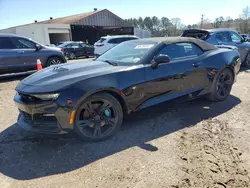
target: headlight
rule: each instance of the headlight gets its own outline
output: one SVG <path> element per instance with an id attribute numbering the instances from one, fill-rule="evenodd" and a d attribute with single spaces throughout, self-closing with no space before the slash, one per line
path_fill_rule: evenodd
<path id="1" fill-rule="evenodd" d="M 57 94 L 45 94 L 31 95 L 39 99 L 46 100 L 53 100 L 57 99 L 60 94 L 56 93 Z"/>

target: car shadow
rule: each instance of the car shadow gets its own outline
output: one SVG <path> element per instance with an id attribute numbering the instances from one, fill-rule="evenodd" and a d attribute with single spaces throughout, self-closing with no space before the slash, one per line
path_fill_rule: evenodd
<path id="1" fill-rule="evenodd" d="M 53 175 L 69 172 L 81 168 L 96 161 L 135 146 L 139 147 L 150 152 L 157 152 L 159 149 L 148 142 L 161 137 L 165 137 L 169 134 L 188 127 L 195 126 L 198 122 L 221 115 L 241 103 L 240 99 L 234 96 L 230 96 L 226 101 L 214 103 L 203 99 L 198 99 L 194 101 L 178 104 L 171 102 L 161 104 L 132 114 L 125 118 L 121 131 L 116 135 L 105 141 L 92 143 L 88 142 L 83 142 L 76 139 L 71 135 L 56 137 L 41 136 L 23 131 L 16 123 L 0 133 L 0 173 L 12 178 L 19 180 L 28 180 Z"/>

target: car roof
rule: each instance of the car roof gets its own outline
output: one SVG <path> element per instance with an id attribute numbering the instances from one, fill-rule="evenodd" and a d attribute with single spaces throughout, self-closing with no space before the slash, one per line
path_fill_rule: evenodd
<path id="1" fill-rule="evenodd" d="M 234 31 L 235 33 L 235 30 L 226 28 L 218 28 L 214 29 L 206 29 L 206 31 L 216 33 L 216 32 L 227 31 Z"/>
<path id="2" fill-rule="evenodd" d="M 177 43 L 193 43 L 200 47 L 203 51 L 206 51 L 218 49 L 215 46 L 207 43 L 202 40 L 190 37 L 156 37 L 154 38 L 149 38 L 139 39 L 135 41 L 148 41 L 161 42 L 167 45 Z"/>
<path id="3" fill-rule="evenodd" d="M 8 33 L 0 33 L 0 37 L 14 37 L 23 38 L 27 38 L 28 40 L 28 37 L 21 36 L 13 34 L 8 34 L 10 33 L 6 34 Z"/>
<path id="4" fill-rule="evenodd" d="M 130 37 L 139 38 L 133 35 L 113 35 L 111 36 L 104 36 L 100 38 L 110 39 L 113 38 L 119 38 Z"/>

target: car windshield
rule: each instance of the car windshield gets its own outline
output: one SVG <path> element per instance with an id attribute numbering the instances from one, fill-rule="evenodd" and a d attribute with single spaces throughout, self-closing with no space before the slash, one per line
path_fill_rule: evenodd
<path id="1" fill-rule="evenodd" d="M 129 64 L 134 64 L 139 62 L 157 43 L 158 42 L 152 41 L 130 41 L 122 43 L 111 49 L 96 59 L 100 61 L 105 61 L 114 62 L 119 65 L 119 63 L 122 64 L 122 63 Z"/>

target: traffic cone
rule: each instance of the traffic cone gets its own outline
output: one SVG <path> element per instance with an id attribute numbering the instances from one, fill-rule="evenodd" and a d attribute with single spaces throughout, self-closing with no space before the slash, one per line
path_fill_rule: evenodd
<path id="1" fill-rule="evenodd" d="M 37 59 L 37 71 L 43 70 L 42 69 L 42 65 L 40 59 Z"/>

